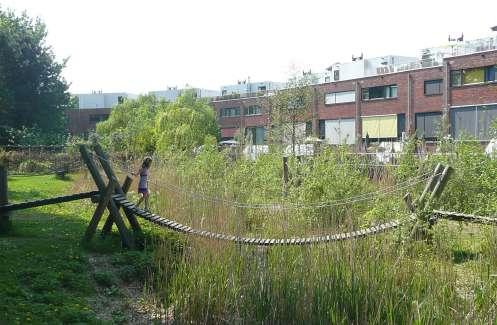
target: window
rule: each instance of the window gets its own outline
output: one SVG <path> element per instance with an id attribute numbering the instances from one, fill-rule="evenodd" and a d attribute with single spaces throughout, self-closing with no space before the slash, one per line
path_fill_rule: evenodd
<path id="1" fill-rule="evenodd" d="M 308 136 L 312 136 L 313 133 L 312 128 L 312 121 L 307 121 L 305 125 L 305 135 Z"/>
<path id="2" fill-rule="evenodd" d="M 415 122 L 416 134 L 418 138 L 431 139 L 437 139 L 438 131 L 441 127 L 441 123 L 442 113 L 438 112 L 431 112 L 427 113 L 415 113 Z"/>
<path id="3" fill-rule="evenodd" d="M 325 104 L 329 105 L 334 104 L 352 102 L 356 101 L 355 100 L 355 91 L 345 91 L 343 92 L 335 92 L 329 93 L 325 95 Z"/>
<path id="4" fill-rule="evenodd" d="M 125 97 L 123 96 L 118 96 L 117 100 L 118 102 L 118 104 L 122 104 L 124 101 Z"/>
<path id="5" fill-rule="evenodd" d="M 258 91 L 266 91 L 267 89 L 267 87 L 265 86 L 259 86 L 258 89 Z"/>
<path id="6" fill-rule="evenodd" d="M 223 108 L 221 111 L 221 117 L 230 117 L 239 116 L 240 114 L 240 108 L 238 107 L 231 107 L 229 108 Z"/>
<path id="7" fill-rule="evenodd" d="M 337 145 L 346 144 L 355 144 L 355 119 L 338 119 L 334 120 L 325 120 L 325 138 L 329 144 Z"/>
<path id="8" fill-rule="evenodd" d="M 331 77 L 330 76 L 326 76 L 324 81 L 326 82 L 324 83 L 328 83 L 331 82 Z"/>
<path id="9" fill-rule="evenodd" d="M 362 99 L 365 100 L 379 99 L 392 98 L 396 98 L 398 95 L 398 89 L 397 85 L 390 85 L 386 86 L 380 86 L 365 88 L 362 89 Z"/>
<path id="10" fill-rule="evenodd" d="M 325 139 L 326 134 L 325 129 L 326 121 L 324 120 L 319 120 L 319 138 L 321 139 Z"/>
<path id="11" fill-rule="evenodd" d="M 99 114 L 95 115 L 90 115 L 89 118 L 90 123 L 96 123 L 107 120 L 109 116 L 108 114 Z"/>
<path id="12" fill-rule="evenodd" d="M 487 82 L 493 82 L 497 81 L 497 65 L 490 66 L 477 68 L 458 70 L 451 70 L 451 86 L 456 87 L 460 86 L 465 85 L 477 84 Z"/>
<path id="13" fill-rule="evenodd" d="M 339 81 L 340 79 L 339 70 L 334 70 L 334 81 Z"/>
<path id="14" fill-rule="evenodd" d="M 424 94 L 427 95 L 435 95 L 442 94 L 443 92 L 442 86 L 443 84 L 442 78 L 438 80 L 428 80 L 424 82 Z"/>
<path id="15" fill-rule="evenodd" d="M 246 107 L 244 109 L 244 115 L 257 115 L 261 114 L 261 107 L 257 105 L 250 105 L 252 106 Z"/>
<path id="16" fill-rule="evenodd" d="M 362 117 L 362 135 L 365 139 L 367 135 L 371 139 L 398 138 L 398 115 L 382 115 L 380 116 L 368 116 Z"/>
<path id="17" fill-rule="evenodd" d="M 462 74 L 461 70 L 454 70 L 450 72 L 451 86 L 455 87 L 460 86 L 461 86 L 462 82 Z"/>
<path id="18" fill-rule="evenodd" d="M 485 71 L 485 80 L 486 82 L 490 82 L 497 81 L 497 65 L 495 66 L 491 66 L 486 68 Z"/>
<path id="19" fill-rule="evenodd" d="M 251 127 L 245 129 L 245 136 L 249 138 L 250 143 L 254 145 L 260 145 L 264 144 L 265 131 L 265 127 Z"/>
<path id="20" fill-rule="evenodd" d="M 451 109 L 451 121 L 454 138 L 458 139 L 467 135 L 475 138 L 479 140 L 490 140 L 491 136 L 491 124 L 497 117 L 497 105 L 483 105 L 479 106 L 475 106 Z"/>
<path id="21" fill-rule="evenodd" d="M 462 71 L 463 73 L 463 84 L 468 84 L 483 83 L 485 80 L 485 69 L 483 68 L 478 68 L 474 69 L 467 69 Z"/>

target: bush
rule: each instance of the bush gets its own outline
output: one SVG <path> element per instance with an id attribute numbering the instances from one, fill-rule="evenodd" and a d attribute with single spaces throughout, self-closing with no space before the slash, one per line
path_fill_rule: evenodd
<path id="1" fill-rule="evenodd" d="M 24 161 L 19 165 L 18 172 L 23 173 L 37 173 L 46 172 L 48 169 L 48 165 L 45 163 L 40 162 L 32 160 L 28 160 Z"/>

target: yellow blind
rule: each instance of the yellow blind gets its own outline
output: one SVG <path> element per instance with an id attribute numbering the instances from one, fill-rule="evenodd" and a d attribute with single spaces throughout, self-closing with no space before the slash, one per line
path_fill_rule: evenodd
<path id="1" fill-rule="evenodd" d="M 465 70 L 463 72 L 463 84 L 468 84 L 484 82 L 485 77 L 485 73 L 483 68 L 479 68 L 475 69 L 471 69 Z"/>
<path id="2" fill-rule="evenodd" d="M 397 115 L 385 115 L 383 116 L 378 116 L 362 117 L 362 135 L 364 139 L 368 133 L 370 138 L 397 138 Z"/>

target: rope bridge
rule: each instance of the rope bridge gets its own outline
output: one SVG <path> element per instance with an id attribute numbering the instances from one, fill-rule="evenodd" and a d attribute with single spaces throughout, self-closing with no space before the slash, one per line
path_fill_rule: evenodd
<path id="1" fill-rule="evenodd" d="M 105 210 L 110 211 L 102 231 L 102 236 L 107 235 L 115 222 L 124 246 L 131 248 L 136 247 L 135 236 L 142 232 L 136 216 L 167 229 L 196 237 L 229 242 L 245 245 L 270 246 L 305 245 L 311 245 L 350 240 L 371 236 L 390 231 L 418 220 L 416 213 L 417 209 L 428 204 L 433 199 L 438 197 L 444 188 L 451 171 L 450 167 L 438 164 L 432 173 L 418 176 L 389 188 L 329 202 L 321 202 L 311 205 L 304 205 L 294 204 L 283 206 L 279 203 L 251 204 L 227 200 L 185 190 L 170 184 L 165 184 L 174 190 L 183 192 L 190 196 L 208 201 L 222 203 L 238 208 L 295 209 L 303 209 L 336 206 L 369 200 L 380 194 L 386 194 L 404 190 L 423 181 L 427 181 L 421 196 L 412 203 L 409 193 L 403 198 L 410 213 L 407 217 L 352 231 L 330 234 L 315 235 L 308 237 L 272 238 L 247 237 L 193 228 L 189 226 L 144 210 L 128 200 L 126 195 L 133 181 L 128 175 L 121 187 L 118 181 L 111 164 L 106 154 L 99 145 L 95 143 L 92 154 L 84 144 L 79 147 L 81 155 L 98 189 L 94 191 L 79 193 L 51 198 L 11 204 L 0 204 L 0 212 L 5 213 L 10 211 L 89 198 L 98 203 L 84 236 L 84 241 L 90 241 L 94 235 Z M 437 210 L 433 210 L 432 219 L 440 218 L 475 223 L 497 225 L 497 218 L 492 218 L 460 213 Z M 97 160 L 108 180 L 107 185 L 104 180 L 95 160 Z M 121 207 L 131 228 L 132 232 L 127 227 L 120 212 Z"/>
<path id="2" fill-rule="evenodd" d="M 416 209 L 440 194 L 444 187 L 451 170 L 450 167 L 439 164 L 430 175 L 422 175 L 401 185 L 406 186 L 411 186 L 422 181 L 428 180 L 422 195 L 415 202 L 405 201 L 411 213 L 407 218 L 394 220 L 370 227 L 348 232 L 307 237 L 277 238 L 266 238 L 246 237 L 193 228 L 189 226 L 144 210 L 129 201 L 125 196 L 132 179 L 128 175 L 122 187 L 119 184 L 108 157 L 99 145 L 95 144 L 93 148 L 95 155 L 91 154 L 85 146 L 80 146 L 80 152 L 101 194 L 98 201 L 98 205 L 86 233 L 85 238 L 89 241 L 95 232 L 101 217 L 107 207 L 110 213 L 103 229 L 103 235 L 109 232 L 114 222 L 117 224 L 123 243 L 129 247 L 135 244 L 131 235 L 125 226 L 119 211 L 122 207 L 134 233 L 142 231 L 135 217 L 139 217 L 162 227 L 178 232 L 197 237 L 231 242 L 246 245 L 272 246 L 281 245 L 308 245 L 357 239 L 393 230 L 403 225 L 417 220 Z M 251 208 L 271 208 L 278 204 L 274 203 L 260 205 L 248 205 L 244 203 L 216 198 L 193 192 L 186 193 L 205 200 L 226 203 L 234 207 Z M 367 193 L 357 197 L 331 202 L 322 202 L 312 206 L 317 207 L 339 205 L 345 202 L 353 202 L 368 199 L 372 196 Z M 108 179 L 108 184 L 106 185 L 92 158 L 96 157 Z M 290 208 L 307 208 L 308 206 L 295 205 Z"/>
<path id="3" fill-rule="evenodd" d="M 307 237 L 288 238 L 284 239 L 244 237 L 213 232 L 205 230 L 194 229 L 188 226 L 146 211 L 138 207 L 134 204 L 128 201 L 126 197 L 122 195 L 116 195 L 111 198 L 126 210 L 130 211 L 140 217 L 159 226 L 175 231 L 199 237 L 224 241 L 229 241 L 238 244 L 265 246 L 290 245 L 306 245 L 348 240 L 364 237 L 388 231 L 397 228 L 405 223 L 416 220 L 416 216 L 412 215 L 408 218 L 404 220 L 395 220 L 375 226 L 354 231 L 335 234 Z"/>

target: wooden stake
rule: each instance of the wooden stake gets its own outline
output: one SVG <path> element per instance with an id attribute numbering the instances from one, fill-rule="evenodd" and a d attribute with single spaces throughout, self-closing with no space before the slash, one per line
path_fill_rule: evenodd
<path id="1" fill-rule="evenodd" d="M 7 205 L 8 203 L 8 189 L 7 172 L 7 168 L 4 166 L 0 166 L 0 205 Z M 4 233 L 8 231 L 10 227 L 9 213 L 6 211 L 4 212 L 0 212 L 0 233 Z"/>
<path id="2" fill-rule="evenodd" d="M 288 157 L 284 156 L 283 159 L 283 170 L 284 188 L 284 193 L 286 197 L 288 186 L 289 177 L 288 166 Z"/>
<path id="3" fill-rule="evenodd" d="M 102 237 L 104 237 L 111 232 L 114 221 L 111 214 L 109 214 L 102 230 Z M 127 194 L 132 183 L 132 178 L 127 175 L 124 181 L 122 186 L 122 190 L 124 194 Z M 119 204 L 118 207 L 119 209 Z"/>
<path id="4" fill-rule="evenodd" d="M 118 182 L 115 174 L 109 162 L 106 154 L 98 143 L 97 143 L 92 146 L 98 156 L 98 160 L 99 160 L 106 174 L 109 179 L 115 180 L 115 189 L 118 194 L 125 195 L 125 194 Z M 141 233 L 141 228 L 136 218 L 132 212 L 125 209 L 124 212 L 128 219 L 131 226 L 136 233 Z"/>
<path id="5" fill-rule="evenodd" d="M 114 201 L 110 199 L 107 207 L 115 222 L 117 226 L 124 246 L 131 248 L 135 248 L 135 243 L 124 222 Z M 102 196 L 105 191 L 106 187 L 104 182 L 98 170 L 90 156 L 88 150 L 85 145 L 80 145 L 79 147 L 81 155 L 89 170 L 91 175 L 94 180 L 97 187 L 102 194 Z"/>
<path id="6" fill-rule="evenodd" d="M 110 180 L 109 183 L 104 192 L 103 195 L 100 195 L 100 199 L 96 209 L 90 222 L 86 230 L 84 237 L 84 242 L 89 242 L 92 238 L 96 231 L 99 222 L 105 210 L 108 205 L 112 195 L 114 191 L 115 186 L 112 180 Z"/>
<path id="7" fill-rule="evenodd" d="M 450 166 L 446 166 L 443 171 L 438 180 L 438 181 L 434 187 L 432 192 L 430 196 L 430 200 L 434 198 L 438 198 L 442 192 L 447 182 L 448 178 L 452 172 L 453 170 Z"/>
<path id="8" fill-rule="evenodd" d="M 428 192 L 432 190 L 435 185 L 435 183 L 439 178 L 439 173 L 442 172 L 443 166 L 441 163 L 438 163 L 430 179 L 427 183 L 421 195 L 417 201 L 416 207 L 417 206 L 422 205 Z"/>

